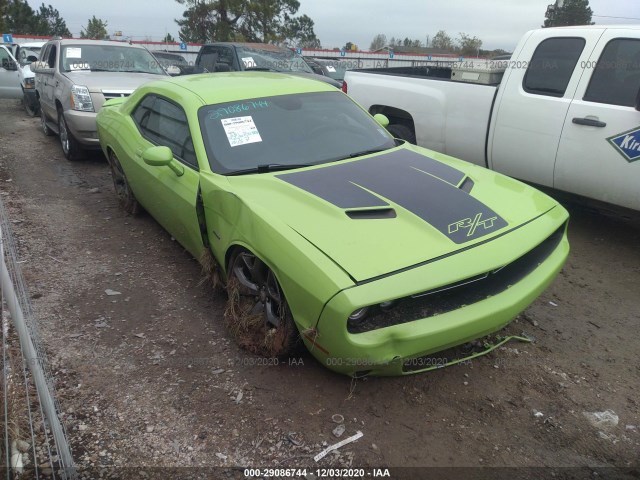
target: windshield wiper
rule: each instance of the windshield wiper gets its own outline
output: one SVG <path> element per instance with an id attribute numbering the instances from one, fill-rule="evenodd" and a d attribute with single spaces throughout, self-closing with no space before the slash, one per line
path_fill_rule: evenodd
<path id="1" fill-rule="evenodd" d="M 295 169 L 303 168 L 315 165 L 316 164 L 263 164 L 251 168 L 229 172 L 225 175 L 234 176 L 247 174 L 260 173 L 267 173 L 277 171 Z"/>
<path id="2" fill-rule="evenodd" d="M 378 153 L 388 150 L 390 148 L 379 148 L 375 149 L 371 149 L 352 153 L 348 156 L 342 158 L 355 158 L 371 154 Z"/>
<path id="3" fill-rule="evenodd" d="M 248 67 L 243 70 L 248 71 L 265 71 L 278 72 L 280 71 L 269 67 L 259 67 L 255 66 L 257 67 Z"/>

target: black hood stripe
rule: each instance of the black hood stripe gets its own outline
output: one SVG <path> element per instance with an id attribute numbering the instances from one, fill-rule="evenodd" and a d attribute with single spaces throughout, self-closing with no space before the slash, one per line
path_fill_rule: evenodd
<path id="1" fill-rule="evenodd" d="M 389 206 L 383 197 L 401 206 L 424 220 L 456 243 L 464 243 L 483 236 L 507 226 L 507 222 L 491 209 L 468 193 L 456 187 L 466 177 L 463 172 L 433 159 L 408 150 L 403 149 L 349 163 L 329 165 L 323 168 L 278 175 L 280 179 L 311 193 L 343 209 L 352 209 Z"/>

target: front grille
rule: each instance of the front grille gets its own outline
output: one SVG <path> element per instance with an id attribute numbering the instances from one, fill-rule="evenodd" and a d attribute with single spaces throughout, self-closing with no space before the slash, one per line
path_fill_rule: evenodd
<path id="1" fill-rule="evenodd" d="M 378 307 L 371 309 L 368 316 L 363 320 L 347 320 L 347 329 L 349 333 L 356 334 L 401 324 L 446 313 L 475 303 L 500 293 L 518 282 L 544 262 L 559 244 L 564 235 L 565 225 L 563 225 L 540 244 L 516 260 L 502 268 L 431 290 L 400 299 L 393 308 L 384 310 Z"/>
<path id="2" fill-rule="evenodd" d="M 105 100 L 109 100 L 114 98 L 118 98 L 127 97 L 133 92 L 132 91 L 125 91 L 104 91 L 102 92 L 105 98 Z"/>

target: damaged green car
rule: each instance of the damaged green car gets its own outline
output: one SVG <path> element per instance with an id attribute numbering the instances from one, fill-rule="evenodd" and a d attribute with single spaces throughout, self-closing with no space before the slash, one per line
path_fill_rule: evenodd
<path id="1" fill-rule="evenodd" d="M 426 356 L 497 331 L 529 305 L 555 278 L 568 255 L 567 212 L 551 198 L 520 182 L 462 161 L 396 140 L 386 130 L 384 116 L 374 118 L 343 93 L 326 84 L 294 76 L 264 72 L 244 72 L 171 78 L 142 85 L 129 97 L 108 101 L 97 117 L 100 142 L 109 163 L 120 205 L 133 214 L 144 208 L 227 288 L 226 323 L 241 346 L 256 354 L 274 357 L 288 355 L 302 342 L 319 361 L 333 370 L 353 376 L 409 374 L 427 370 Z"/>

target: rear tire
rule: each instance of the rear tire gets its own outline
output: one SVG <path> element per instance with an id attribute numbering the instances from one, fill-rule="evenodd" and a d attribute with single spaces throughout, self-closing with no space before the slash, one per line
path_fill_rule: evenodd
<path id="1" fill-rule="evenodd" d="M 414 132 L 410 128 L 400 124 L 395 124 L 387 127 L 388 132 L 392 134 L 396 138 L 403 140 L 415 145 L 416 143 L 416 137 Z"/>
<path id="2" fill-rule="evenodd" d="M 142 209 L 129 185 L 128 181 L 120 163 L 115 153 L 111 151 L 109 152 L 108 161 L 112 175 L 115 191 L 121 208 L 127 213 L 133 216 L 139 215 Z"/>
<path id="3" fill-rule="evenodd" d="M 80 159 L 82 156 L 83 152 L 79 144 L 72 134 L 69 130 L 62 109 L 58 109 L 58 120 L 59 136 L 64 156 L 67 160 L 74 161 Z"/>

